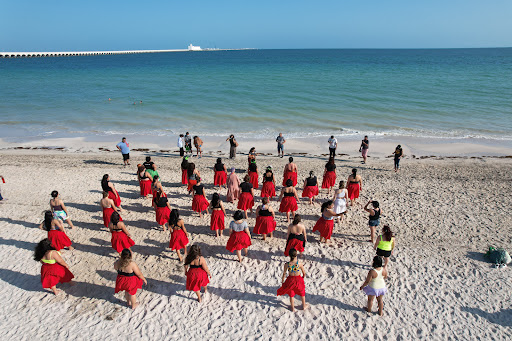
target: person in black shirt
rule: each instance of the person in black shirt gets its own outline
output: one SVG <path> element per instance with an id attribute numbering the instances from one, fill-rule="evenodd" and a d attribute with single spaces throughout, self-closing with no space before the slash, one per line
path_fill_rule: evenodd
<path id="1" fill-rule="evenodd" d="M 238 143 L 235 138 L 233 134 L 225 141 L 229 141 L 230 145 L 230 154 L 229 158 L 232 159 L 234 159 L 236 156 L 236 149 L 238 145 Z"/>
<path id="2" fill-rule="evenodd" d="M 200 218 L 202 218 L 202 211 L 206 211 L 207 214 L 209 214 L 209 209 L 208 211 L 209 204 L 208 200 L 206 198 L 204 187 L 201 183 L 201 178 L 196 176 L 197 182 L 198 183 L 193 186 L 194 193 L 195 192 L 192 204 L 192 210 L 199 213 Z"/>
<path id="3" fill-rule="evenodd" d="M 153 168 L 153 164 L 155 163 L 151 161 L 151 157 L 147 155 L 146 160 L 143 164 L 145 168 L 146 169 L 150 169 L 152 170 Z"/>
<path id="4" fill-rule="evenodd" d="M 253 186 L 250 182 L 250 176 L 246 175 L 244 178 L 244 182 L 240 185 L 240 195 L 237 207 L 240 210 L 244 210 L 245 218 L 248 219 L 247 212 L 249 208 L 252 215 L 254 203 L 254 191 Z"/>
<path id="5" fill-rule="evenodd" d="M 314 204 L 316 197 L 319 193 L 319 191 L 317 177 L 315 176 L 313 171 L 310 171 L 310 173 L 309 177 L 305 179 L 303 193 L 302 191 L 302 195 L 303 199 L 305 197 L 309 198 L 309 204 L 312 205 Z"/>

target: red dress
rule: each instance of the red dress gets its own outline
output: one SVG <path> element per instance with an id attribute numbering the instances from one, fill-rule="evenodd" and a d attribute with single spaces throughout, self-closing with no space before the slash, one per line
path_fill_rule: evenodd
<path id="1" fill-rule="evenodd" d="M 200 212 L 204 211 L 209 207 L 209 203 L 207 199 L 205 198 L 203 194 L 195 194 L 193 199 L 192 206 L 192 210 L 196 212 Z"/>
<path id="2" fill-rule="evenodd" d="M 131 295 L 135 295 L 138 289 L 141 289 L 144 281 L 134 274 L 130 276 L 128 276 L 122 275 L 118 273 L 116 280 L 115 289 L 115 293 L 117 293 L 121 291 L 125 291 L 129 293 Z"/>
<path id="3" fill-rule="evenodd" d="M 121 253 L 123 249 L 132 247 L 135 243 L 131 238 L 127 236 L 125 232 L 121 230 L 114 230 L 112 233 L 111 242 L 112 248 L 117 251 L 115 252 Z"/>
<path id="4" fill-rule="evenodd" d="M 121 205 L 121 200 L 116 190 L 115 194 L 111 189 L 109 192 L 108 198 L 112 199 L 117 208 L 118 207 Z"/>
<path id="5" fill-rule="evenodd" d="M 63 231 L 59 230 L 52 230 L 48 231 L 48 238 L 51 242 L 52 246 L 58 251 L 64 248 L 64 247 L 68 247 L 72 245 L 72 243 L 67 235 Z"/>
<path id="6" fill-rule="evenodd" d="M 251 240 L 248 234 L 244 231 L 241 231 L 237 232 L 233 232 L 230 236 L 227 243 L 226 249 L 231 252 L 242 249 L 247 248 L 251 245 Z"/>
<path id="7" fill-rule="evenodd" d="M 188 178 L 187 169 L 182 169 L 182 184 L 188 184 Z"/>
<path id="8" fill-rule="evenodd" d="M 321 237 L 325 238 L 326 239 L 330 239 L 332 234 L 334 224 L 334 220 L 333 219 L 329 220 L 324 219 L 323 216 L 317 221 L 313 229 L 313 232 L 318 231 L 320 232 Z"/>
<path id="9" fill-rule="evenodd" d="M 243 192 L 239 198 L 237 208 L 241 210 L 245 210 L 250 209 L 254 206 L 254 199 L 251 193 L 249 192 Z"/>
<path id="10" fill-rule="evenodd" d="M 224 213 L 221 209 L 217 209 L 212 211 L 210 226 L 212 231 L 215 230 L 224 230 L 225 228 Z"/>
<path id="11" fill-rule="evenodd" d="M 291 196 L 286 196 L 286 192 L 281 201 L 279 212 L 287 212 L 291 211 L 294 212 L 298 210 L 298 207 L 295 195 Z"/>
<path id="12" fill-rule="evenodd" d="M 207 286 L 209 282 L 208 276 L 205 270 L 201 267 L 194 267 L 191 264 L 186 276 L 186 290 L 192 291 L 196 292 L 201 290 L 201 287 Z"/>
<path id="13" fill-rule="evenodd" d="M 140 190 L 141 196 L 147 197 L 146 196 L 152 193 L 151 185 L 152 183 L 150 179 L 141 179 L 140 181 L 139 179 Z"/>
<path id="14" fill-rule="evenodd" d="M 306 186 L 303 190 L 302 195 L 303 199 L 305 197 L 312 198 L 318 195 L 319 193 L 319 189 L 317 185 L 313 186 Z"/>
<path id="15" fill-rule="evenodd" d="M 353 200 L 358 198 L 360 193 L 360 184 L 358 183 L 349 182 L 348 187 L 347 185 L 348 196 L 350 200 Z"/>
<path id="16" fill-rule="evenodd" d="M 274 198 L 272 197 L 276 196 L 275 187 L 274 183 L 271 181 L 265 181 L 263 184 L 261 191 L 261 197 Z"/>
<path id="17" fill-rule="evenodd" d="M 103 208 L 103 216 L 104 226 L 107 227 L 109 226 L 112 213 L 114 212 L 114 209 L 111 207 L 107 208 Z M 119 221 L 123 221 L 121 217 L 120 216 Z"/>
<path id="18" fill-rule="evenodd" d="M 215 171 L 214 180 L 214 186 L 222 186 L 226 184 L 227 180 L 227 175 L 225 171 L 223 170 L 221 171 Z"/>
<path id="19" fill-rule="evenodd" d="M 253 233 L 258 234 L 268 234 L 274 231 L 276 227 L 277 224 L 273 216 L 263 216 L 259 215 L 256 219 L 256 223 L 254 229 L 253 228 Z"/>
<path id="20" fill-rule="evenodd" d="M 330 188 L 334 186 L 336 182 L 336 175 L 335 171 L 326 171 L 324 175 L 322 184 L 322 188 Z"/>
<path id="21" fill-rule="evenodd" d="M 57 263 L 51 264 L 47 263 L 43 263 L 41 270 L 41 282 L 43 288 L 50 288 L 60 283 L 66 283 L 71 281 L 75 276 L 65 267 Z"/>
<path id="22" fill-rule="evenodd" d="M 295 172 L 289 171 L 285 171 L 283 177 L 283 181 L 282 185 L 285 186 L 286 186 L 286 182 L 289 178 L 290 179 L 293 181 L 293 186 L 296 186 L 297 184 L 297 173 Z"/>
<path id="23" fill-rule="evenodd" d="M 192 187 L 197 184 L 197 180 L 195 180 L 189 179 L 188 182 L 188 191 L 190 191 L 194 188 Z"/>
<path id="24" fill-rule="evenodd" d="M 173 229 L 172 233 L 171 234 L 171 238 L 169 244 L 169 248 L 173 249 L 171 250 L 176 250 L 185 249 L 187 244 L 189 243 L 189 240 L 185 232 L 180 228 L 178 229 Z"/>
<path id="25" fill-rule="evenodd" d="M 250 182 L 253 186 L 254 189 L 258 189 L 259 187 L 258 179 L 258 175 L 257 172 L 253 172 L 249 171 L 250 181 Z"/>
<path id="26" fill-rule="evenodd" d="M 303 235 L 298 235 L 291 233 L 287 241 L 286 247 L 284 253 L 285 256 L 289 256 L 289 252 L 292 248 L 296 250 L 301 253 L 304 252 L 304 248 L 305 240 L 301 240 L 301 239 L 305 239 Z"/>
<path id="27" fill-rule="evenodd" d="M 277 291 L 277 296 L 284 295 L 289 295 L 290 297 L 294 297 L 295 295 L 304 296 L 305 296 L 305 287 L 304 280 L 302 276 L 288 276 L 284 283 L 282 285 Z"/>
<path id="28" fill-rule="evenodd" d="M 163 225 L 168 222 L 170 215 L 170 211 L 169 207 L 166 206 L 162 207 L 158 207 L 157 205 L 156 210 L 156 221 L 159 225 Z"/>

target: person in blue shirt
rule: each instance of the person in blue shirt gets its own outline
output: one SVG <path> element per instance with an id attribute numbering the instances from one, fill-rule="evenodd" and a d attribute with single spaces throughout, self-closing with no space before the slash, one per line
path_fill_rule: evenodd
<path id="1" fill-rule="evenodd" d="M 126 139 L 127 138 L 123 137 L 121 142 L 116 145 L 117 149 L 121 151 L 123 158 L 124 166 L 129 165 L 130 165 L 129 158 L 130 160 L 130 156 L 129 154 L 130 152 L 129 145 L 126 141 Z"/>

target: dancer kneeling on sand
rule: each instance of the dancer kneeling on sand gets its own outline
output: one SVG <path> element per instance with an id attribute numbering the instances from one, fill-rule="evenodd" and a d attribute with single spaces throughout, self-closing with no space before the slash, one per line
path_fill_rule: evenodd
<path id="1" fill-rule="evenodd" d="M 169 221 L 169 225 L 171 233 L 171 236 L 169 244 L 169 248 L 176 251 L 180 262 L 182 261 L 181 250 L 182 248 L 184 251 L 184 256 L 187 257 L 187 250 L 186 248 L 189 242 L 188 233 L 186 229 L 183 220 L 180 218 L 178 209 L 173 209 L 170 214 Z"/>
<path id="2" fill-rule="evenodd" d="M 124 222 L 120 221 L 120 217 L 118 213 L 114 212 L 111 216 L 111 220 L 110 222 L 109 229 L 112 235 L 111 239 L 111 243 L 112 247 L 116 252 L 121 253 L 123 249 L 130 249 L 135 243 L 131 238 L 131 236 L 126 228 Z"/>
<path id="3" fill-rule="evenodd" d="M 239 210 L 235 212 L 233 217 L 234 219 L 230 224 L 230 236 L 227 243 L 226 249 L 230 252 L 236 251 L 239 262 L 242 262 L 241 250 L 243 249 L 246 257 L 248 254 L 248 248 L 251 244 L 251 239 L 250 232 L 248 227 L 247 222 L 243 221 L 243 213 Z"/>
<path id="4" fill-rule="evenodd" d="M 230 171 L 230 175 L 228 176 L 227 183 L 227 188 L 228 188 L 226 197 L 226 201 L 231 203 L 238 199 L 240 194 L 240 182 L 235 172 L 235 168 L 233 166 Z"/>
<path id="5" fill-rule="evenodd" d="M 348 177 L 347 181 L 347 185 L 348 197 L 350 200 L 350 205 L 352 206 L 356 203 L 356 199 L 359 198 L 360 192 L 361 190 L 362 192 L 362 179 L 360 175 L 357 175 L 357 169 L 353 168 L 355 169 L 352 169 L 352 174 Z"/>
<path id="6" fill-rule="evenodd" d="M 202 211 L 206 211 L 207 214 L 209 214 L 209 209 L 208 211 L 209 204 L 208 200 L 206 198 L 206 194 L 204 188 L 204 187 L 201 183 L 201 178 L 197 176 L 197 184 L 192 187 L 195 192 L 192 203 L 192 210 L 199 213 L 199 217 L 202 218 Z"/>
<path id="7" fill-rule="evenodd" d="M 306 229 L 304 225 L 301 221 L 301 216 L 297 213 L 294 218 L 292 223 L 288 226 L 287 233 L 287 240 L 286 247 L 284 253 L 285 256 L 289 256 L 289 252 L 292 248 L 303 254 L 307 240 Z"/>
<path id="8" fill-rule="evenodd" d="M 263 234 L 263 240 L 267 240 L 266 239 L 268 233 L 271 239 L 273 236 L 273 232 L 275 229 L 277 224 L 275 220 L 275 213 L 273 209 L 269 204 L 269 199 L 266 197 L 262 197 L 262 204 L 257 208 L 256 215 L 256 223 L 252 233 L 257 234 Z"/>
<path id="9" fill-rule="evenodd" d="M 153 178 L 145 167 L 144 165 L 139 165 L 137 175 L 140 187 L 140 195 L 146 199 L 148 195 L 152 193 L 151 187 L 153 179 Z"/>
<path id="10" fill-rule="evenodd" d="M 139 306 L 139 302 L 136 301 L 136 296 L 137 290 L 142 288 L 143 283 L 147 286 L 147 282 L 146 280 L 136 263 L 132 261 L 132 253 L 130 249 L 123 249 L 120 254 L 120 259 L 114 263 L 114 268 L 117 272 L 117 275 L 115 287 L 115 294 L 121 291 L 125 291 L 125 297 L 128 306 L 134 309 Z"/>
<path id="11" fill-rule="evenodd" d="M 45 211 L 44 221 L 40 224 L 39 228 L 48 231 L 48 238 L 51 242 L 52 246 L 58 251 L 66 247 L 70 250 L 75 249 L 71 246 L 72 242 L 71 241 L 65 232 L 64 226 L 61 220 L 54 217 L 51 211 Z"/>
<path id="12" fill-rule="evenodd" d="M 185 260 L 184 268 L 186 276 L 186 290 L 193 291 L 197 296 L 199 302 L 203 301 L 202 300 L 200 291 L 202 286 L 206 294 L 207 290 L 207 286 L 209 282 L 209 278 L 211 278 L 211 274 L 204 258 L 202 257 L 200 248 L 196 245 L 192 245 L 187 256 Z"/>
<path id="13" fill-rule="evenodd" d="M 255 159 L 249 164 L 248 170 L 248 174 L 250 178 L 250 181 L 253 186 L 254 189 L 258 189 L 259 188 L 258 175 L 258 170 Z"/>
<path id="14" fill-rule="evenodd" d="M 289 157 L 289 162 L 284 168 L 283 177 L 283 181 L 282 185 L 285 186 L 288 179 L 291 179 L 293 182 L 293 186 L 297 186 L 297 167 L 295 163 L 293 161 L 293 157 Z"/>
<path id="15" fill-rule="evenodd" d="M 272 171 L 272 167 L 268 166 L 266 169 L 265 173 L 263 175 L 263 184 L 260 195 L 263 198 L 268 197 L 271 201 L 274 196 L 276 196 L 275 187 L 275 180 L 274 175 Z"/>
<path id="16" fill-rule="evenodd" d="M 372 265 L 373 269 L 370 270 L 367 276 L 365 281 L 360 288 L 368 297 L 367 307 L 364 309 L 368 312 L 371 312 L 374 298 L 377 297 L 379 315 L 382 316 L 383 314 L 383 298 L 387 291 L 386 285 L 384 280 L 388 275 L 387 271 L 385 267 L 383 267 L 383 262 L 381 256 L 375 256 Z"/>
<path id="17" fill-rule="evenodd" d="M 286 213 L 287 218 L 287 222 L 290 223 L 290 211 L 295 217 L 295 213 L 298 209 L 299 198 L 296 190 L 291 179 L 288 179 L 286 183 L 287 187 L 283 188 L 279 197 L 279 200 L 282 200 L 279 208 L 279 212 Z"/>
<path id="18" fill-rule="evenodd" d="M 346 215 L 347 206 L 348 198 L 348 192 L 346 188 L 345 190 L 345 181 L 340 181 L 339 186 L 339 187 L 335 192 L 333 200 L 334 202 L 334 209 L 333 209 L 336 214 L 342 214 L 341 216 L 337 218 L 337 223 L 340 224 L 343 220 L 344 215 Z"/>
<path id="19" fill-rule="evenodd" d="M 216 232 L 216 237 L 222 236 L 225 228 L 225 220 L 226 212 L 223 203 L 220 199 L 219 193 L 214 193 L 211 200 L 210 207 L 212 210 L 210 225 L 211 230 Z"/>
<path id="20" fill-rule="evenodd" d="M 302 195 L 303 199 L 305 197 L 309 198 L 309 204 L 312 205 L 315 203 L 316 196 L 320 193 L 319 192 L 317 177 L 315 176 L 313 171 L 310 171 L 309 177 L 305 179 L 303 193 L 302 191 Z"/>
<path id="21" fill-rule="evenodd" d="M 216 163 L 214 166 L 214 186 L 219 186 L 219 190 L 222 186 L 225 186 L 227 181 L 227 170 L 225 166 L 222 162 L 222 158 L 218 158 Z"/>
<path id="22" fill-rule="evenodd" d="M 254 199 L 254 191 L 253 186 L 250 182 L 250 178 L 248 174 L 244 178 L 244 182 L 240 186 L 240 195 L 237 207 L 239 210 L 243 210 L 246 219 L 248 218 L 247 211 L 249 209 L 251 214 L 253 213 Z"/>
<path id="23" fill-rule="evenodd" d="M 73 229 L 75 228 L 70 219 L 68 214 L 67 209 L 64 203 L 61 199 L 59 195 L 58 191 L 52 191 L 51 195 L 52 199 L 50 199 L 50 207 L 54 217 L 63 221 L 66 221 L 71 228 Z"/>
<path id="24" fill-rule="evenodd" d="M 55 295 L 59 292 L 56 288 L 56 284 L 62 283 L 71 282 L 74 276 L 69 270 L 69 267 L 61 256 L 60 252 L 55 249 L 48 238 L 45 238 L 38 243 L 35 249 L 34 260 L 38 261 L 42 263 L 41 272 L 41 279 L 42 287 L 46 289 L 48 288 L 52 290 Z"/>
<path id="25" fill-rule="evenodd" d="M 325 166 L 324 174 L 323 176 L 322 189 L 328 189 L 328 195 L 330 195 L 332 187 L 334 187 L 334 186 L 336 182 L 336 173 L 335 171 L 336 167 L 335 163 L 334 158 L 330 158 L 328 162 Z"/>
<path id="26" fill-rule="evenodd" d="M 111 215 L 115 212 L 119 213 L 117 208 L 113 200 L 108 197 L 108 193 L 104 191 L 103 192 L 103 197 L 100 202 L 101 208 L 102 206 L 103 216 L 104 226 L 108 228 L 110 223 Z M 122 219 L 120 216 L 120 221 L 122 221 Z"/>
<path id="27" fill-rule="evenodd" d="M 396 245 L 394 236 L 389 226 L 384 224 L 382 231 L 382 235 L 379 236 L 376 241 L 374 247 L 378 256 L 384 257 L 384 267 L 386 270 L 389 261 L 389 257 L 391 256 L 394 249 Z"/>
<path id="28" fill-rule="evenodd" d="M 326 243 L 331 237 L 333 230 L 334 222 L 333 218 L 342 215 L 342 213 L 336 214 L 333 210 L 334 204 L 332 200 L 323 203 L 321 207 L 321 213 L 322 215 L 313 228 L 313 232 L 318 231 L 320 232 L 320 242 Z"/>
<path id="29" fill-rule="evenodd" d="M 168 198 L 159 191 L 156 193 L 156 197 L 153 202 L 153 206 L 155 210 L 156 214 L 156 221 L 161 228 L 162 226 L 163 232 L 167 231 L 166 225 L 169 219 L 170 214 L 171 210 L 171 207 L 169 203 Z"/>
<path id="30" fill-rule="evenodd" d="M 369 222 L 368 222 L 371 234 L 370 236 L 371 240 L 370 241 L 371 243 L 375 243 L 375 231 L 377 226 L 379 226 L 380 222 L 381 209 L 379 207 L 379 202 L 370 200 L 365 206 L 363 209 L 369 213 Z M 370 203 L 372 204 L 372 208 L 368 208 L 368 207 Z"/>
<path id="31" fill-rule="evenodd" d="M 119 195 L 113 184 L 110 182 L 110 178 L 108 174 L 105 174 L 102 179 L 101 184 L 103 191 L 109 193 L 109 198 L 113 200 L 116 206 L 121 210 L 122 210 L 121 204 L 121 200 Z"/>
<path id="32" fill-rule="evenodd" d="M 277 291 L 277 296 L 284 295 L 289 295 L 290 299 L 291 311 L 295 311 L 294 300 L 294 296 L 297 295 L 301 296 L 303 310 L 307 308 L 305 298 L 305 288 L 304 279 L 306 275 L 303 265 L 298 259 L 297 254 L 297 250 L 293 249 L 289 249 L 290 262 L 285 263 L 282 278 L 282 285 Z M 288 273 L 288 277 L 286 278 L 287 273 Z"/>

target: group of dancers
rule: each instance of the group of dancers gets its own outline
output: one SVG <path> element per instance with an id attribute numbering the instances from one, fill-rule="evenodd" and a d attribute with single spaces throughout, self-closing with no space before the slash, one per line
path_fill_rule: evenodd
<path id="1" fill-rule="evenodd" d="M 283 250 L 284 255 L 290 257 L 290 261 L 285 263 L 282 286 L 277 290 L 277 295 L 290 295 L 291 310 L 295 310 L 294 296 L 299 295 L 302 300 L 302 308 L 306 308 L 304 279 L 307 275 L 298 256 L 303 254 L 307 240 L 306 228 L 297 212 L 300 201 L 299 193 L 296 187 L 298 182 L 298 169 L 291 156 L 284 168 L 282 186 L 279 197 L 276 192 L 276 179 L 271 165 L 262 173 L 261 204 L 256 209 L 256 222 L 251 233 L 261 235 L 263 240 L 272 237 L 277 225 L 275 218 L 276 214 L 270 203 L 275 197 L 280 203 L 278 212 L 286 214 L 288 224 L 286 245 Z M 211 273 L 198 245 L 189 246 L 189 235 L 177 208 L 172 208 L 157 173 L 155 165 L 148 156 L 144 164 L 138 164 L 137 173 L 141 197 L 151 197 L 157 224 L 165 231 L 169 228 L 170 234 L 169 248 L 176 251 L 179 261 L 184 263 L 186 278 L 186 289 L 194 292 L 201 303 L 201 287 L 206 293 Z M 133 259 L 131 248 L 135 244 L 121 216 L 123 210 L 120 196 L 107 173 L 101 179 L 102 197 L 100 203 L 103 213 L 103 224 L 110 230 L 112 247 L 120 256 L 114 265 L 117 275 L 115 292 L 124 291 L 128 306 L 134 309 L 138 306 L 135 293 L 147 281 Z M 248 210 L 252 215 L 255 204 L 255 190 L 260 188 L 255 149 L 248 156 L 248 171 L 241 184 L 233 167 L 229 172 L 220 157 L 214 165 L 214 186 L 227 188 L 226 201 L 237 202 L 237 208 L 229 225 L 230 230 L 226 248 L 230 252 L 236 252 L 239 263 L 243 261 L 242 250 L 246 257 L 252 242 L 248 220 Z M 65 248 L 73 249 L 71 241 L 66 233 L 63 222 L 74 228 L 66 208 L 57 191 L 52 191 L 49 211 L 45 212 L 44 222 L 39 227 L 48 231 L 48 236 L 37 245 L 34 258 L 42 263 L 41 274 L 42 285 L 57 294 L 56 284 L 72 281 L 73 276 L 59 251 Z M 328 200 L 322 203 L 320 210 L 321 216 L 313 227 L 313 232 L 320 232 L 320 243 L 328 243 L 332 235 L 335 219 L 341 223 L 349 207 L 355 205 L 362 188 L 363 180 L 354 168 L 346 181 L 340 181 L 336 190 L 336 165 L 332 156 L 325 166 L 321 188 L 327 192 Z M 384 226 L 382 235 L 375 237 L 375 228 L 380 225 L 381 210 L 377 201 L 371 201 L 363 207 L 368 212 L 371 240 L 377 252 L 373 266 L 361 288 L 368 296 L 367 310 L 371 311 L 372 302 L 376 296 L 382 316 L 382 297 L 386 291 L 384 279 L 387 275 L 388 261 L 395 244 L 393 234 L 388 225 Z M 225 228 L 226 210 L 218 192 L 212 194 L 211 201 L 207 201 L 207 194 L 199 171 L 186 155 L 181 162 L 181 182 L 186 188 L 186 192 L 192 196 L 191 209 L 203 217 L 203 212 L 210 216 L 210 230 L 215 232 L 217 238 L 221 237 Z M 317 205 L 316 199 L 320 192 L 318 180 L 312 170 L 305 180 L 301 195 L 311 205 Z"/>

